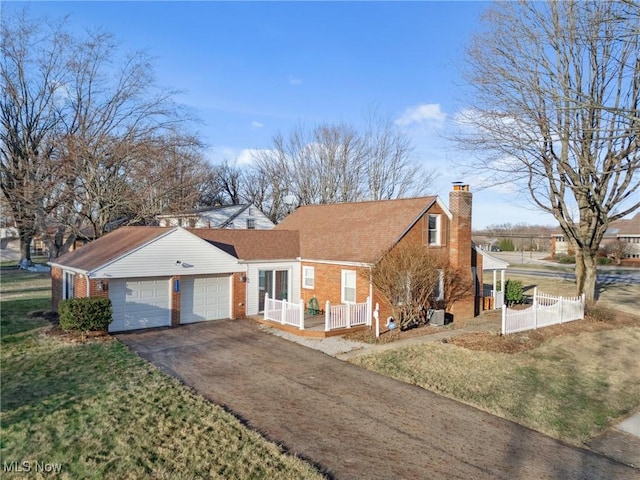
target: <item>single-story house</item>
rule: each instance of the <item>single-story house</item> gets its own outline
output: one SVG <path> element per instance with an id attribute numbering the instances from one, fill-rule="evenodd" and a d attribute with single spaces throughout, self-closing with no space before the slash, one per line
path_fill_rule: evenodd
<path id="1" fill-rule="evenodd" d="M 270 229 L 274 227 L 274 223 L 258 208 L 252 204 L 239 204 L 235 205 L 220 205 L 198 209 L 188 212 L 159 215 L 155 218 L 158 222 L 159 226 L 181 226 L 187 228 L 239 229 Z"/>
<path id="2" fill-rule="evenodd" d="M 51 262 L 54 311 L 61 299 L 96 296 L 109 297 L 113 302 L 114 318 L 109 330 L 119 331 L 256 315 L 264 309 L 265 293 L 272 299 L 309 302 L 313 296 L 321 305 L 328 300 L 333 304 L 362 302 L 368 297 L 381 305 L 381 317 L 386 314 L 384 301 L 367 279 L 366 272 L 383 252 L 402 242 L 416 242 L 448 260 L 451 265 L 465 273 L 470 289 L 469 295 L 452 306 L 450 313 L 461 318 L 474 317 L 482 308 L 482 252 L 477 251 L 471 241 L 471 194 L 466 186 L 457 186 L 450 194 L 449 208 L 437 196 L 416 198 L 300 207 L 272 230 L 190 229 L 179 227 L 123 227 L 77 250 L 68 253 Z"/>

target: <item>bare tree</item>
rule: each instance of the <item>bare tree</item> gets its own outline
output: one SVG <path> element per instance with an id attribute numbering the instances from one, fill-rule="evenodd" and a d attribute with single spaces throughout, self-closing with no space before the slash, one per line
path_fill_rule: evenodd
<path id="1" fill-rule="evenodd" d="M 20 226 L 27 250 L 22 254 L 28 261 L 28 245 L 37 231 L 48 241 L 51 255 L 63 253 L 79 234 L 101 236 L 110 226 L 147 221 L 160 212 L 195 207 L 204 165 L 201 154 L 202 144 L 195 135 L 187 133 L 191 119 L 173 100 L 176 92 L 156 87 L 150 58 L 143 51 L 121 56 L 112 36 L 104 32 L 88 33 L 82 38 L 74 37 L 64 32 L 62 23 L 53 29 L 48 21 L 31 22 L 24 15 L 3 19 L 2 60 L 3 97 L 2 104 L 2 189 Z"/>
<path id="2" fill-rule="evenodd" d="M 0 76 L 2 83 L 2 96 L 0 100 L 0 188 L 11 210 L 20 238 L 21 264 L 31 264 L 30 245 L 38 230 L 39 223 L 44 215 L 44 199 L 56 183 L 56 169 L 52 168 L 51 155 L 54 149 L 53 138 L 58 131 L 60 117 L 56 103 L 60 86 L 67 82 L 65 67 L 66 59 L 61 48 L 68 40 L 68 36 L 61 30 L 60 25 L 52 25 L 47 29 L 41 29 L 37 23 L 22 16 L 18 18 L 4 17 L 0 20 L 1 40 Z"/>
<path id="3" fill-rule="evenodd" d="M 428 309 L 442 308 L 448 309 L 470 291 L 470 282 L 464 280 L 465 276 L 459 271 L 455 269 L 441 256 L 435 255 L 422 245 L 404 242 L 398 244 L 389 251 L 382 254 L 371 269 L 371 281 L 390 306 L 393 315 L 402 330 L 425 321 Z"/>
<path id="4" fill-rule="evenodd" d="M 275 221 L 279 221 L 292 206 L 292 199 L 298 205 L 335 203 L 396 198 L 423 193 L 429 188 L 434 178 L 433 174 L 423 171 L 412 156 L 412 147 L 407 137 L 389 121 L 372 115 L 362 131 L 347 123 L 321 124 L 308 131 L 302 125 L 298 125 L 286 136 L 279 132 L 273 139 L 273 148 L 256 152 L 251 177 L 265 177 L 269 188 L 261 189 L 263 203 L 255 201 Z"/>
<path id="5" fill-rule="evenodd" d="M 542 210 L 554 215 L 576 254 L 577 291 L 592 300 L 595 296 L 597 252 L 608 224 L 636 210 L 640 203 L 634 195 L 640 187 L 639 109 L 640 95 L 640 34 L 637 2 L 564 1 L 532 2 L 499 2 L 486 13 L 487 30 L 475 39 L 469 53 L 469 81 L 475 92 L 474 101 L 461 122 L 460 146 L 481 152 L 472 169 L 493 172 L 495 183 L 515 182 L 528 191 L 533 202 Z"/>
<path id="6" fill-rule="evenodd" d="M 605 246 L 605 250 L 607 257 L 612 259 L 617 265 L 621 265 L 622 261 L 631 251 L 631 244 L 627 242 L 620 239 L 616 239 Z"/>

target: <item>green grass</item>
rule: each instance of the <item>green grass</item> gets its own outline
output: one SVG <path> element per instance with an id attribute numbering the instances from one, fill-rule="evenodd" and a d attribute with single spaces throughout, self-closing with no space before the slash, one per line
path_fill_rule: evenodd
<path id="1" fill-rule="evenodd" d="M 27 311 L 50 309 L 49 277 L 16 272 L 2 274 L 1 357 L 2 367 L 0 417 L 1 424 L 0 451 L 2 462 L 41 462 L 60 465 L 61 473 L 55 478 L 159 478 L 284 479 L 323 478 L 311 465 L 284 453 L 279 447 L 242 425 L 239 420 L 141 359 L 116 340 L 81 343 L 70 343 L 42 334 L 49 327 L 44 320 L 26 318 Z M 27 478 L 24 473 L 3 473 L 2 478 Z"/>
<path id="2" fill-rule="evenodd" d="M 352 362 L 369 369 L 439 393 L 532 428 L 578 446 L 603 430 L 615 420 L 640 408 L 640 366 L 637 360 L 640 356 L 640 326 L 558 337 L 534 350 L 517 354 L 507 354 L 472 351 L 450 344 L 431 343 L 355 358 Z"/>

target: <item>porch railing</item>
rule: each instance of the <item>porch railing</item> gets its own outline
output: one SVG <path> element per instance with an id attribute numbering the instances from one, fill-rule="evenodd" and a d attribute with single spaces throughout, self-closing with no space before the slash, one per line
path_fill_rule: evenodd
<path id="1" fill-rule="evenodd" d="M 297 327 L 301 330 L 304 330 L 304 317 L 305 305 L 302 299 L 297 303 L 289 302 L 285 300 L 270 299 L 267 292 L 265 298 L 263 317 L 266 320 L 270 320 L 278 322 L 284 325 L 289 325 Z"/>
<path id="2" fill-rule="evenodd" d="M 325 331 L 343 328 L 349 328 L 360 325 L 371 325 L 372 310 L 370 297 L 367 297 L 366 301 L 362 303 L 351 303 L 335 305 L 331 305 L 329 301 L 326 302 L 325 309 Z"/>

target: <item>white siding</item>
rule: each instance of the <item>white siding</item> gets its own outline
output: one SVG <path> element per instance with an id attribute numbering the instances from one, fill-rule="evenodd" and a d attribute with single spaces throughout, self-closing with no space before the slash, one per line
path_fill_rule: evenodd
<path id="1" fill-rule="evenodd" d="M 301 276 L 301 263 L 295 262 L 271 262 L 251 263 L 247 265 L 247 282 L 246 289 L 247 293 L 246 306 L 246 315 L 258 315 L 258 297 L 259 281 L 258 274 L 259 270 L 287 270 L 289 273 L 289 293 L 288 298 L 292 301 L 299 301 L 301 294 L 300 288 Z"/>
<path id="2" fill-rule="evenodd" d="M 91 278 L 116 278 L 214 274 L 238 272 L 246 272 L 246 267 L 238 263 L 237 259 L 183 229 L 177 229 L 168 234 L 156 239 L 110 264 L 92 272 Z"/>

